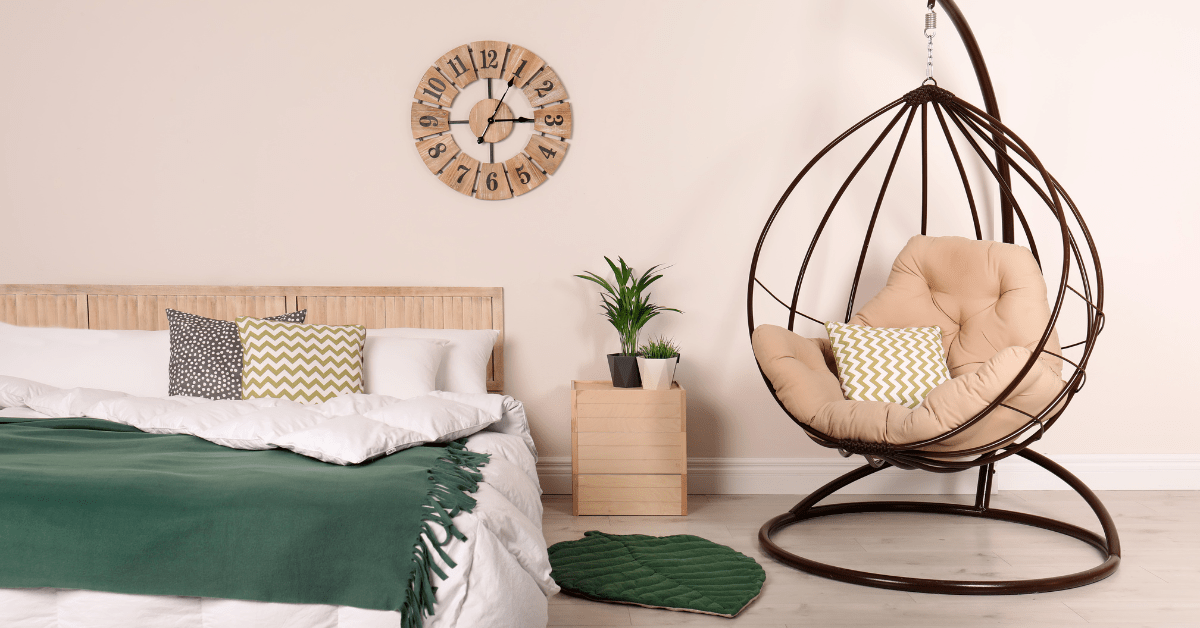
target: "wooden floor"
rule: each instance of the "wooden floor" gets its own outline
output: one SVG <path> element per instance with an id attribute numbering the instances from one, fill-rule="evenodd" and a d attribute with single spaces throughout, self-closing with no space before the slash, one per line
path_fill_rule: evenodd
<path id="1" fill-rule="evenodd" d="M 762 595 L 735 619 L 586 601 L 560 594 L 550 599 L 550 626 L 726 626 L 739 628 L 837 626 L 891 627 L 896 626 L 998 626 L 1051 627 L 1092 625 L 1155 627 L 1200 627 L 1200 492 L 1099 492 L 1118 526 L 1124 552 L 1118 572 L 1103 582 L 1068 591 L 1018 596 L 974 597 L 913 594 L 868 588 L 826 580 L 795 571 L 763 555 L 755 539 L 762 522 L 799 502 L 798 496 L 690 496 L 688 517 L 571 516 L 570 496 L 545 496 L 544 531 L 548 544 L 580 538 L 589 529 L 621 534 L 694 534 L 734 548 L 758 560 L 768 574 Z M 783 547 L 816 560 L 872 571 L 920 577 L 967 579 L 1005 579 L 1048 576 L 1082 570 L 1099 563 L 1099 553 L 1080 542 L 1049 532 L 1014 524 L 932 515 L 851 515 L 801 523 L 776 536 Z M 1007 491 L 993 496 L 993 506 L 1058 518 L 1095 530 L 1100 529 L 1087 507 L 1075 493 Z M 971 495 L 945 497 L 917 496 L 904 499 L 941 500 L 971 503 Z M 873 496 L 852 496 L 844 500 L 869 499 Z"/>

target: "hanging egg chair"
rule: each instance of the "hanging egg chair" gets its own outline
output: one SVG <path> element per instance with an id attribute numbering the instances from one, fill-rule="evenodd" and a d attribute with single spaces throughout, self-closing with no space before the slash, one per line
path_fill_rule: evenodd
<path id="1" fill-rule="evenodd" d="M 868 463 L 820 488 L 789 511 L 764 523 L 758 536 L 763 549 L 775 559 L 808 573 L 856 584 L 914 592 L 960 594 L 1011 594 L 1053 591 L 1090 584 L 1115 573 L 1120 560 L 1119 538 L 1113 520 L 1095 494 L 1072 473 L 1029 448 L 1057 421 L 1086 382 L 1086 368 L 1103 325 L 1103 280 L 1096 246 L 1075 203 L 1022 139 L 1001 123 L 994 93 L 978 44 L 953 0 L 939 2 L 966 46 L 984 98 L 986 112 L 938 86 L 932 75 L 932 46 L 936 17 L 933 0 L 927 1 L 926 30 L 930 53 L 926 79 L 920 86 L 879 109 L 834 139 L 799 172 L 768 217 L 755 248 L 748 279 L 747 314 L 752 346 L 763 380 L 784 412 L 817 443 L 847 456 L 863 455 Z M 1091 569 L 1056 577 L 1019 580 L 958 580 L 914 578 L 852 570 L 807 559 L 781 548 L 772 537 L 782 529 L 814 518 L 854 513 L 921 513 L 982 518 L 1034 526 L 1075 538 L 1098 549 L 1101 563 Z M 847 240 L 829 237 L 836 222 L 865 230 L 854 240 L 857 260 L 845 274 L 849 287 L 845 310 L 834 315 L 844 323 L 879 328 L 939 327 L 951 378 L 933 388 L 915 408 L 882 401 L 846 400 L 829 341 L 814 330 L 807 337 L 798 332 L 832 319 L 809 307 L 829 309 L 831 265 L 815 261 Z M 989 506 L 996 462 L 1015 455 L 1046 469 L 1083 497 L 1098 518 L 1103 534 L 1044 517 Z M 946 474 L 979 469 L 974 505 L 899 501 L 818 504 L 847 485 L 892 467 Z M 885 205 L 902 207 L 916 232 L 893 263 L 885 286 L 856 312 L 855 303 L 877 227 L 889 219 L 882 211 L 890 187 L 905 189 L 893 179 L 902 150 L 913 136 L 919 136 L 920 201 L 913 181 L 909 198 Z M 964 236 L 932 234 L 931 197 L 946 198 L 944 182 L 963 190 L 954 202 L 971 221 L 959 220 Z M 885 121 L 883 128 L 844 176 L 812 175 L 833 152 Z M 981 214 L 993 184 L 999 193 L 1000 242 L 985 240 Z M 882 180 L 862 196 L 872 212 L 848 210 L 874 159 Z M 807 241 L 791 231 L 779 232 L 789 212 L 799 212 L 815 226 Z M 832 197 L 797 191 L 815 179 Z M 793 257 L 763 253 L 775 241 Z M 936 151 L 941 151 L 943 172 L 934 171 Z M 1059 345 L 1058 328 L 1063 327 L 1067 344 Z"/>

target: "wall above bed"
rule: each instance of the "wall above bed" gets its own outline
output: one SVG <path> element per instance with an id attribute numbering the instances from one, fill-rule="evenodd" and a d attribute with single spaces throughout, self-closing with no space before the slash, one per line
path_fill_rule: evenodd
<path id="1" fill-rule="evenodd" d="M 702 7 L 628 0 L 582 3 L 519 0 L 500 11 L 482 0 L 460 2 L 451 27 L 432 28 L 405 3 L 371 0 L 334 3 L 312 0 L 142 2 L 10 0 L 0 4 L 0 220 L 6 238 L 0 284 L 56 283 L 249 285 L 502 286 L 505 294 L 505 391 L 525 401 L 540 452 L 558 463 L 570 454 L 570 379 L 604 379 L 615 338 L 597 312 L 595 294 L 571 275 L 617 254 L 636 266 L 674 264 L 653 295 L 688 315 L 654 320 L 646 332 L 674 336 L 687 356 L 677 375 L 688 391 L 689 452 L 712 468 L 766 468 L 768 461 L 821 459 L 835 455 L 812 445 L 775 405 L 756 370 L 745 329 L 744 292 L 749 259 L 762 222 L 797 170 L 836 134 L 924 78 L 923 0 L 709 2 Z M 1040 447 L 1050 455 L 1197 455 L 1200 431 L 1191 394 L 1200 342 L 1193 333 L 1172 337 L 1169 347 L 1148 348 L 1144 325 L 1167 308 L 1188 312 L 1200 303 L 1177 279 L 1200 265 L 1196 200 L 1181 183 L 1200 170 L 1197 121 L 1147 116 L 1140 98 L 1113 97 L 1115 81 L 1136 80 L 1172 102 L 1190 102 L 1199 94 L 1200 60 L 1188 52 L 1200 6 L 1181 2 L 1156 5 L 1155 33 L 1129 46 L 1127 2 L 1040 2 L 1036 17 L 1008 3 L 959 0 L 987 58 L 1004 120 L 1012 124 L 1074 196 L 1094 233 L 1105 265 L 1108 323 L 1089 370 L 1088 387 Z M 550 59 L 567 82 L 573 108 L 572 156 L 555 174 L 554 184 L 502 203 L 484 203 L 458 194 L 431 176 L 412 147 L 410 116 L 413 88 L 436 55 L 464 42 L 493 39 L 519 43 Z M 972 101 L 980 100 L 968 59 L 950 28 L 934 43 L 938 84 Z M 881 223 L 861 295 L 876 289 L 911 228 Z M 1155 354 L 1156 368 L 1139 368 L 1148 352 Z"/>

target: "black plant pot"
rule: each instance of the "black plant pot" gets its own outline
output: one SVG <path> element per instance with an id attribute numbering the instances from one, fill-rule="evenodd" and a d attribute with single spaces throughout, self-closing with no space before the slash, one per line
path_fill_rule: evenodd
<path id="1" fill-rule="evenodd" d="M 640 388 L 642 384 L 636 356 L 615 353 L 607 355 L 611 378 L 613 386 L 619 388 Z"/>

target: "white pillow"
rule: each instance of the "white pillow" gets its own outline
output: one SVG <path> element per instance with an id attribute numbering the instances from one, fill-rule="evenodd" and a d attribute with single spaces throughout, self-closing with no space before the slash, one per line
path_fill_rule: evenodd
<path id="1" fill-rule="evenodd" d="M 367 329 L 368 340 L 373 336 L 381 337 L 386 336 L 411 338 L 440 339 L 449 341 L 437 379 L 437 390 L 464 393 L 487 393 L 486 367 L 499 334 L 498 330 L 469 330 L 402 328 Z"/>
<path id="2" fill-rule="evenodd" d="M 437 339 L 421 339 L 385 336 L 367 336 L 364 355 L 365 393 L 384 395 L 404 399 L 425 395 L 437 389 L 437 376 L 449 341 Z"/>
<path id="3" fill-rule="evenodd" d="M 0 374 L 34 381 L 60 388 L 79 387 L 119 391 L 136 396 L 152 397 L 168 395 L 168 366 L 170 358 L 169 331 L 130 331 L 24 327 L 0 323 Z"/>

